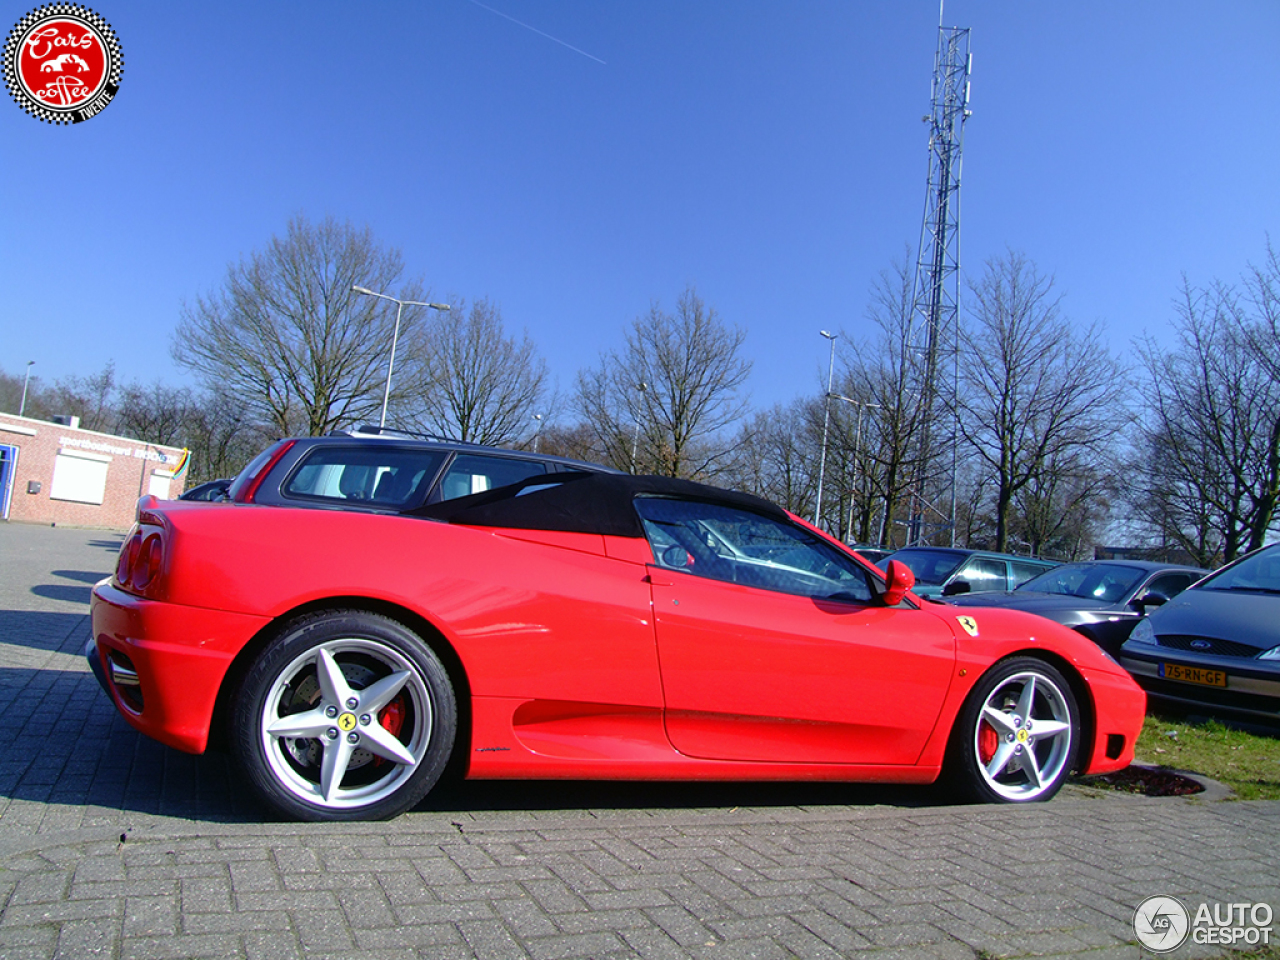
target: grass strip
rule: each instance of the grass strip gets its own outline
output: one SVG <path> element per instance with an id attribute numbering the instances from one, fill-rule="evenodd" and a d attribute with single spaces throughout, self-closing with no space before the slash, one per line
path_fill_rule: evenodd
<path id="1" fill-rule="evenodd" d="M 1280 728 L 1271 729 L 1250 724 L 1239 724 L 1195 716 L 1181 716 L 1152 713 L 1147 716 L 1135 750 L 1135 761 L 1193 772 L 1223 783 L 1232 788 L 1239 799 L 1280 799 Z"/>

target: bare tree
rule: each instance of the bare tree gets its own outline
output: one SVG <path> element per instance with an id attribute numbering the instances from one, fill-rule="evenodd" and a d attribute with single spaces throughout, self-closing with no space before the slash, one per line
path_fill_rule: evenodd
<path id="1" fill-rule="evenodd" d="M 23 368 L 16 376 L 0 370 L 0 410 L 17 415 L 22 408 L 25 416 L 36 419 L 47 417 L 51 413 L 44 402 L 44 391 L 42 379 L 36 375 L 28 375 L 27 368 Z M 24 386 L 26 394 L 26 402 L 24 408 L 23 401 Z"/>
<path id="2" fill-rule="evenodd" d="M 158 381 L 147 387 L 135 382 L 121 388 L 116 417 L 117 428 L 122 434 L 156 444 L 170 446 L 185 446 L 185 435 L 196 404 L 195 397 L 190 389 L 169 387 Z"/>
<path id="3" fill-rule="evenodd" d="M 236 396 L 258 422 L 269 424 L 279 433 L 321 434 L 372 416 L 381 403 L 396 316 L 396 305 L 352 292 L 355 283 L 416 301 L 426 299 L 418 283 L 402 283 L 403 266 L 399 251 L 379 248 L 368 228 L 361 230 L 330 217 L 316 225 L 299 215 L 290 221 L 284 237 L 273 237 L 265 249 L 229 267 L 222 289 L 184 308 L 172 347 L 175 360 L 200 376 L 207 388 Z M 411 335 L 425 308 L 405 306 L 401 322 L 401 336 Z"/>
<path id="4" fill-rule="evenodd" d="M 917 471 L 920 433 L 924 419 L 919 396 L 912 392 L 914 358 L 910 338 L 913 275 L 905 257 L 880 274 L 871 292 L 867 315 L 876 330 L 873 336 L 855 346 L 849 354 L 851 361 L 839 378 L 837 391 L 860 404 L 863 422 L 860 437 L 857 428 L 857 408 L 840 401 L 833 405 L 833 418 L 841 444 L 840 461 L 858 464 L 848 477 L 858 482 L 852 538 L 887 545 L 901 542 L 897 538 L 898 521 L 909 512 L 913 478 Z"/>
<path id="5" fill-rule="evenodd" d="M 1266 257 L 1261 265 L 1251 265 L 1245 279 L 1245 299 L 1253 308 L 1253 314 L 1246 318 L 1247 338 L 1253 357 L 1270 375 L 1273 387 L 1280 387 L 1280 258 L 1268 240 Z M 1280 411 L 1276 411 L 1276 419 L 1269 424 L 1265 480 L 1250 529 L 1250 550 L 1261 546 L 1274 521 L 1277 508 L 1280 504 Z"/>
<path id="6" fill-rule="evenodd" d="M 1015 496 L 1010 525 L 1032 556 L 1062 559 L 1080 559 L 1091 556 L 1091 550 L 1108 518 L 1116 481 L 1115 475 L 1101 467 L 1093 456 L 1079 457 L 1069 454 L 1064 461 L 1047 462 Z"/>
<path id="7" fill-rule="evenodd" d="M 746 333 L 723 322 L 714 308 L 708 308 L 690 287 L 679 298 L 675 314 L 668 314 L 656 303 L 626 331 L 623 351 L 603 354 L 599 367 L 579 373 L 576 396 L 577 410 L 593 428 L 601 458 L 619 468 L 694 479 L 713 478 L 724 468 L 736 438 L 722 432 L 742 418 L 746 405 L 739 392 L 750 372 L 751 363 L 739 357 Z"/>
<path id="8" fill-rule="evenodd" d="M 188 486 L 211 479 L 233 477 L 274 438 L 273 432 L 252 420 L 245 405 L 235 397 L 218 393 L 206 393 L 196 397 L 187 414 L 182 442 L 191 452 L 191 466 L 187 481 Z"/>
<path id="9" fill-rule="evenodd" d="M 538 449 L 541 453 L 592 462 L 598 458 L 598 451 L 594 430 L 583 421 L 570 426 L 548 425 L 544 426 L 538 435 Z"/>
<path id="10" fill-rule="evenodd" d="M 789 405 L 776 405 L 769 411 L 757 413 L 743 428 L 732 460 L 721 480 L 725 485 L 766 498 L 797 514 L 811 513 L 816 487 L 816 473 L 811 469 L 818 456 L 811 426 L 814 400 L 795 400 Z"/>
<path id="11" fill-rule="evenodd" d="M 249 419 L 245 405 L 229 394 L 210 391 L 198 393 L 186 387 L 172 387 L 159 382 L 147 386 L 134 382 L 121 388 L 115 423 L 120 434 L 150 443 L 188 448 L 191 455 L 187 486 L 206 480 L 233 476 L 273 438 L 273 432 Z"/>
<path id="12" fill-rule="evenodd" d="M 66 415 L 78 417 L 82 429 L 104 432 L 114 432 L 116 428 L 115 417 L 115 396 L 117 389 L 113 362 L 108 362 L 99 374 L 82 377 L 74 376 L 56 380 L 52 389 L 44 391 L 40 401 L 51 415 Z"/>
<path id="13" fill-rule="evenodd" d="M 1267 287 L 1267 273 L 1254 271 L 1244 298 L 1236 287 L 1218 282 L 1208 289 L 1195 289 L 1185 282 L 1177 308 L 1178 346 L 1164 353 L 1150 340 L 1142 347 L 1149 383 L 1151 409 L 1141 433 L 1140 456 L 1131 467 L 1138 483 L 1132 502 L 1138 517 L 1164 542 L 1175 542 L 1206 566 L 1233 559 L 1242 551 L 1261 546 L 1273 522 L 1280 488 L 1280 345 L 1267 311 L 1273 308 L 1275 285 Z M 1268 262 L 1275 277 L 1275 257 Z"/>
<path id="14" fill-rule="evenodd" d="M 475 302 L 468 311 L 464 302 L 453 303 L 451 311 L 438 313 L 423 323 L 406 343 L 406 355 L 416 359 L 418 370 L 412 394 L 403 405 L 404 414 L 398 418 L 430 432 L 470 442 L 498 445 L 519 443 L 530 437 L 537 427 L 534 414 L 546 415 L 550 402 L 547 365 L 527 335 L 507 337 L 499 308 L 485 299 Z"/>
<path id="15" fill-rule="evenodd" d="M 1057 465 L 1077 462 L 1108 444 L 1122 420 L 1121 369 L 1102 343 L 1095 327 L 1077 334 L 1062 315 L 1051 277 L 1044 277 L 1022 255 L 1010 252 L 1004 259 L 989 261 L 982 277 L 971 286 L 974 303 L 962 341 L 958 418 L 960 433 L 974 454 L 988 465 L 993 482 L 994 548 L 1007 549 L 1014 498 Z"/>

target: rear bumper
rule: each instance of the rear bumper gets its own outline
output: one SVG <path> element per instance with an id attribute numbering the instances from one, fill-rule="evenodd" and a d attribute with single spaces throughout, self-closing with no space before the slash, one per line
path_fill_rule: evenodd
<path id="1" fill-rule="evenodd" d="M 110 696 L 111 688 L 103 668 L 94 637 L 90 636 L 86 643 L 84 653 L 93 674 L 104 691 Z"/>
<path id="2" fill-rule="evenodd" d="M 235 655 L 269 622 L 265 618 L 182 606 L 143 599 L 121 591 L 105 580 L 94 587 L 91 605 L 92 635 L 85 650 L 91 669 L 122 715 L 134 728 L 158 741 L 187 752 L 200 753 L 206 748 L 218 693 Z"/>

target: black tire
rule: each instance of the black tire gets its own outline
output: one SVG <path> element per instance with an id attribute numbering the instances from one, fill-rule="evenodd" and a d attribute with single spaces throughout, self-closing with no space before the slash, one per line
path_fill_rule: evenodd
<path id="1" fill-rule="evenodd" d="M 287 818 L 311 821 L 387 820 L 417 805 L 436 784 L 452 753 L 457 727 L 457 705 L 448 674 L 437 656 L 422 639 L 397 621 L 364 611 L 340 610 L 306 616 L 285 626 L 247 671 L 234 702 L 230 740 L 233 757 L 261 799 Z"/>
<path id="2" fill-rule="evenodd" d="M 947 760 L 947 783 L 965 799 L 978 802 L 1032 802 L 1048 800 L 1057 793 L 1074 768 L 1081 730 L 1079 707 L 1070 685 L 1057 668 L 1036 657 L 1014 657 L 995 664 L 975 685 L 958 716 L 952 735 Z"/>

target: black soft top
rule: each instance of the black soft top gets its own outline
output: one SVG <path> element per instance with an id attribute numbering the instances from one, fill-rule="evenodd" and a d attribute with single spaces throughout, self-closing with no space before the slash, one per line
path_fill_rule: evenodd
<path id="1" fill-rule="evenodd" d="M 684 480 L 664 477 L 578 472 L 564 472 L 537 476 L 488 491 L 421 507 L 409 513 L 457 524 L 490 527 L 545 530 L 641 538 L 645 534 L 632 502 L 637 495 L 677 497 L 723 504 L 786 521 L 787 513 L 763 498 Z"/>

